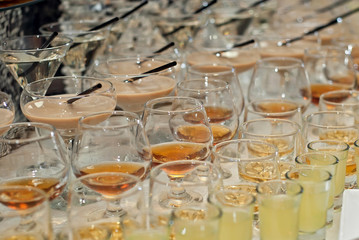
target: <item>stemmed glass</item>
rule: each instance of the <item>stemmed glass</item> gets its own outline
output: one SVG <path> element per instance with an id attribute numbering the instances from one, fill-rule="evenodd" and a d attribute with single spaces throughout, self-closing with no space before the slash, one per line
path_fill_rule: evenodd
<path id="1" fill-rule="evenodd" d="M 201 79 L 199 80 L 189 80 L 178 82 L 176 90 L 176 95 L 181 96 L 193 97 L 201 101 L 205 108 L 212 132 L 214 144 L 223 141 L 232 139 L 237 131 L 239 120 L 239 115 L 235 103 L 233 93 L 227 82 L 220 80 L 207 80 Z"/>
<path id="2" fill-rule="evenodd" d="M 0 51 L 0 60 L 5 63 L 10 72 L 21 87 L 25 87 L 29 83 L 48 77 L 53 77 L 58 69 L 67 53 L 72 42 L 72 39 L 64 36 L 56 36 L 51 42 L 49 47 L 45 48 L 39 48 L 49 39 L 50 35 L 47 35 L 32 35 L 13 38 L 4 39 L 1 44 Z"/>
<path id="3" fill-rule="evenodd" d="M 311 101 L 311 97 L 310 82 L 302 61 L 294 58 L 264 58 L 266 59 L 259 60 L 254 68 L 254 71 L 249 85 L 247 97 L 249 102 L 256 100 L 257 102 L 257 109 L 261 109 L 261 104 L 257 101 L 261 100 L 267 112 L 274 108 L 280 111 L 281 109 L 286 110 L 286 106 L 283 100 L 288 100 L 293 103 L 297 103 L 297 107 L 300 107 L 302 112 L 306 110 Z M 273 99 L 277 100 L 279 101 L 273 101 Z"/>
<path id="4" fill-rule="evenodd" d="M 235 68 L 233 66 L 221 63 L 219 64 L 216 63 L 212 64 L 208 64 L 196 64 L 188 66 L 186 75 L 185 80 L 195 79 L 199 79 L 212 80 L 212 79 L 219 80 L 223 80 L 227 82 L 231 87 L 233 92 L 234 98 L 236 105 L 237 111 L 239 115 L 242 113 L 244 106 L 244 97 L 241 86 L 239 82 Z"/>
<path id="5" fill-rule="evenodd" d="M 53 126 L 41 123 L 14 123 L 1 128 L 0 129 L 1 136 L 0 141 L 0 159 L 2 166 L 0 173 L 0 184 L 8 186 L 20 185 L 36 187 L 46 192 L 50 200 L 56 199 L 62 192 L 67 183 L 70 164 L 65 150 L 65 146 L 60 136 Z"/>
<path id="6" fill-rule="evenodd" d="M 0 229 L 3 239 L 36 239 L 41 240 L 52 239 L 52 229 L 50 217 L 50 211 L 48 199 L 46 193 L 38 188 L 27 186 L 0 186 L 0 200 L 1 220 Z"/>
<path id="7" fill-rule="evenodd" d="M 204 107 L 199 100 L 188 97 L 164 97 L 151 100 L 146 103 L 142 119 L 146 135 L 150 144 L 152 152 L 152 165 L 155 166 L 167 162 L 178 160 L 199 160 L 204 161 L 208 159 L 212 145 L 213 139 L 211 130 Z"/>
<path id="8" fill-rule="evenodd" d="M 2 118 L 0 121 L 0 126 L 4 126 L 10 124 L 14 121 L 15 115 L 15 111 L 14 104 L 12 100 L 11 96 L 4 92 L 1 92 L 0 90 L 0 113 L 2 117 Z"/>
<path id="9" fill-rule="evenodd" d="M 140 113 L 143 111 L 144 105 L 148 100 L 169 95 L 175 87 L 177 82 L 176 80 L 174 68 L 169 68 L 158 72 L 148 73 L 144 73 L 161 66 L 171 63 L 170 59 L 137 57 L 128 57 L 130 58 L 111 59 L 109 60 L 97 61 L 94 65 L 91 71 L 92 76 L 108 80 L 112 82 L 116 90 L 117 104 L 122 110 Z M 126 81 L 126 80 L 137 79 L 134 81 Z"/>
<path id="10" fill-rule="evenodd" d="M 56 77 L 44 79 L 26 85 L 21 95 L 20 104 L 22 112 L 30 121 L 47 123 L 55 126 L 68 145 L 69 148 L 75 135 L 79 120 L 82 116 L 94 113 L 106 111 L 114 111 L 116 104 L 114 93 L 114 89 L 111 82 L 104 80 L 88 77 L 77 77 L 65 76 L 63 77 Z M 92 91 L 83 92 L 92 88 Z"/>
<path id="11" fill-rule="evenodd" d="M 119 172 L 131 174 L 138 177 L 144 181 L 149 171 L 152 158 L 149 144 L 144 132 L 143 126 L 137 115 L 130 112 L 115 111 L 113 112 L 104 112 L 88 115 L 81 118 L 80 117 L 78 131 L 74 142 L 72 162 L 72 167 L 74 174 L 78 177 L 92 173 L 107 172 Z"/>
<path id="12" fill-rule="evenodd" d="M 44 25 L 40 27 L 40 32 L 48 34 L 55 32 L 57 32 L 61 35 L 69 37 L 73 39 L 73 43 L 70 48 L 65 57 L 63 62 L 69 72 L 68 76 L 69 75 L 81 76 L 84 75 L 93 62 L 98 53 L 100 53 L 103 49 L 104 43 L 108 35 L 109 30 L 108 28 L 104 28 L 97 30 L 89 30 L 98 25 L 98 21 L 66 21 L 62 22 L 49 23 Z"/>
<path id="13" fill-rule="evenodd" d="M 70 186 L 69 191 L 69 209 L 68 213 L 69 225 L 72 235 L 76 239 L 85 239 L 83 238 L 93 239 L 97 236 L 101 239 L 107 239 L 107 237 L 112 237 L 117 239 L 122 233 L 121 224 L 125 224 L 127 218 L 135 216 L 139 214 L 143 207 L 143 200 L 144 196 L 141 182 L 139 178 L 129 174 L 114 172 L 104 172 L 88 174 L 74 180 Z"/>

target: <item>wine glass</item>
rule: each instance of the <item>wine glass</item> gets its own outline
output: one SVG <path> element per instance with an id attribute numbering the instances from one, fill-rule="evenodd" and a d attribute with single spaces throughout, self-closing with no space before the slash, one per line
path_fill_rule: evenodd
<path id="1" fill-rule="evenodd" d="M 147 74 L 146 72 L 169 63 L 172 62 L 168 59 L 156 58 L 130 57 L 132 58 L 125 58 L 97 61 L 91 71 L 93 76 L 105 79 L 111 81 L 116 89 L 117 106 L 126 111 L 130 111 L 140 113 L 143 111 L 144 105 L 147 101 L 155 98 L 167 96 L 167 95 L 171 94 L 177 83 L 174 68 L 170 68 L 157 72 Z M 125 81 L 132 78 L 137 79 L 134 81 Z"/>
<path id="2" fill-rule="evenodd" d="M 108 35 L 109 28 L 104 28 L 97 30 L 90 30 L 94 27 L 98 25 L 98 21 L 65 21 L 61 22 L 48 23 L 40 27 L 40 32 L 50 34 L 57 31 L 60 35 L 69 37 L 73 39 L 73 43 L 69 49 L 62 63 L 67 67 L 68 75 L 81 76 L 85 74 L 88 69 L 92 64 L 97 55 L 103 50 L 104 43 Z"/>
<path id="3" fill-rule="evenodd" d="M 40 189 L 28 186 L 6 186 L 0 185 L 0 203 L 1 219 L 0 230 L 2 234 L 2 239 L 33 239 L 44 240 L 53 238 L 50 216 L 50 211 L 48 199 L 46 193 Z"/>
<path id="4" fill-rule="evenodd" d="M 116 103 L 113 86 L 111 82 L 100 79 L 88 77 L 79 77 L 63 76 L 43 79 L 26 85 L 21 95 L 20 104 L 22 112 L 30 121 L 47 123 L 55 126 L 69 147 L 75 135 L 79 120 L 82 116 L 94 113 L 106 111 L 114 111 Z M 90 89 L 91 91 L 83 92 Z"/>
<path id="5" fill-rule="evenodd" d="M 0 121 L 0 125 L 1 127 L 12 123 L 14 121 L 15 115 L 15 111 L 14 104 L 12 100 L 11 96 L 4 92 L 1 92 L 0 90 L 0 114 L 2 115 L 2 119 Z"/>
<path id="6" fill-rule="evenodd" d="M 80 118 L 78 129 L 74 143 L 72 159 L 72 167 L 74 174 L 78 177 L 92 173 L 107 172 L 120 172 L 130 174 L 138 177 L 142 180 L 145 179 L 149 171 L 152 158 L 149 144 L 144 132 L 143 126 L 139 118 L 135 113 L 120 111 L 102 112 L 84 116 Z"/>
<path id="7" fill-rule="evenodd" d="M 60 136 L 53 126 L 42 123 L 35 123 L 14 123 L 0 128 L 1 137 L 0 140 L 0 159 L 2 166 L 0 173 L 0 184 L 8 186 L 20 185 L 36 187 L 46 192 L 49 199 L 54 201 L 61 194 L 67 183 L 70 163 L 65 150 L 65 146 Z"/>
<path id="8" fill-rule="evenodd" d="M 311 86 L 312 98 L 312 102 L 317 105 L 321 94 L 330 91 L 348 89 L 355 89 L 357 86 L 357 80 L 354 66 L 352 58 L 345 48 L 330 46 L 323 46 L 319 48 L 309 48 L 305 50 L 304 60 L 305 67 L 308 74 Z"/>
<path id="9" fill-rule="evenodd" d="M 176 95 L 196 98 L 201 101 L 205 109 L 211 128 L 213 136 L 213 143 L 215 144 L 219 142 L 232 139 L 237 131 L 239 120 L 239 115 L 235 106 L 233 93 L 227 82 L 220 80 L 207 80 L 202 79 L 198 80 L 189 80 L 178 82 L 176 90 Z"/>
<path id="10" fill-rule="evenodd" d="M 209 64 L 201 64 L 189 65 L 187 69 L 185 80 L 196 79 L 200 79 L 213 80 L 211 79 L 219 80 L 223 80 L 227 82 L 231 87 L 233 92 L 234 98 L 236 105 L 237 111 L 239 115 L 242 113 L 244 106 L 244 97 L 241 86 L 239 82 L 235 68 L 233 66 L 221 63 L 220 64 L 214 63 Z"/>
<path id="11" fill-rule="evenodd" d="M 278 58 L 266 58 L 258 61 L 255 66 L 248 90 L 248 102 L 257 101 L 262 100 L 265 104 L 267 99 L 271 101 L 271 105 L 270 109 L 274 108 L 279 109 L 284 108 L 282 100 L 288 100 L 294 103 L 295 102 L 302 112 L 305 112 L 311 101 L 311 93 L 309 79 L 302 61 L 294 58 L 285 58 L 282 57 Z M 276 103 L 273 99 L 278 100 Z"/>
<path id="12" fill-rule="evenodd" d="M 164 163 L 157 166 L 152 169 L 150 175 L 150 205 L 153 211 L 159 213 L 163 213 L 164 218 L 168 214 L 171 209 L 173 209 L 185 206 L 190 206 L 204 203 L 208 197 L 210 192 L 221 186 L 221 176 L 219 170 L 211 163 L 207 161 L 187 160 L 176 160 L 176 161 Z"/>
<path id="13" fill-rule="evenodd" d="M 64 36 L 56 36 L 50 43 L 49 47 L 41 48 L 44 43 L 49 39 L 50 35 L 48 33 L 43 35 L 32 35 L 3 39 L 0 48 L 0 60 L 5 63 L 8 69 L 15 79 L 20 85 L 23 88 L 29 83 L 48 77 L 53 77 L 58 69 L 67 53 L 72 42 L 72 39 Z"/>
<path id="14" fill-rule="evenodd" d="M 108 237 L 116 238 L 122 236 L 122 229 L 121 224 L 126 224 L 126 219 L 138 215 L 141 211 L 143 207 L 143 191 L 141 181 L 138 177 L 128 174 L 116 172 L 104 172 L 100 173 L 94 173 L 85 175 L 74 180 L 71 184 L 69 190 L 69 206 L 68 217 L 71 234 L 74 239 L 108 239 Z"/>
<path id="15" fill-rule="evenodd" d="M 213 141 L 213 137 L 206 113 L 205 109 L 198 99 L 187 97 L 164 97 L 151 100 L 146 103 L 142 118 L 143 125 L 152 150 L 152 167 L 164 163 L 179 160 L 199 160 L 204 161 L 208 160 Z"/>

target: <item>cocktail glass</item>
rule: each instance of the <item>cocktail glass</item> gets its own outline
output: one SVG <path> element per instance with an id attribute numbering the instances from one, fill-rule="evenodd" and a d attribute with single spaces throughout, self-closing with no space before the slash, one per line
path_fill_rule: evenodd
<path id="1" fill-rule="evenodd" d="M 40 27 L 40 32 L 50 34 L 57 31 L 60 35 L 67 36 L 73 39 L 73 43 L 64 59 L 63 63 L 67 68 L 70 73 L 66 75 L 72 75 L 79 76 L 84 75 L 93 62 L 98 53 L 99 53 L 103 50 L 104 44 L 109 32 L 109 28 L 104 28 L 97 30 L 90 31 L 92 30 L 90 29 L 98 25 L 97 21 L 66 21 L 62 22 L 58 22 L 46 24 Z"/>
<path id="2" fill-rule="evenodd" d="M 2 41 L 0 48 L 0 60 L 5 63 L 10 72 L 18 83 L 24 88 L 26 84 L 33 82 L 37 80 L 49 77 L 53 77 L 58 69 L 63 60 L 66 55 L 72 41 L 70 38 L 63 36 L 56 36 L 51 42 L 50 46 L 46 48 L 40 49 L 43 43 L 49 39 L 50 35 L 28 35 L 30 36 L 25 36 L 13 38 L 9 38 Z"/>

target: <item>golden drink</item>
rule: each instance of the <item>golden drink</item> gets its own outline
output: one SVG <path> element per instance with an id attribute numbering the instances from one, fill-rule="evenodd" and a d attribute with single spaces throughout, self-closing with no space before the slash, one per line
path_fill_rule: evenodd
<path id="1" fill-rule="evenodd" d="M 155 230 L 151 229 L 152 230 L 148 230 L 138 229 L 140 230 L 135 230 L 130 233 L 126 234 L 124 240 L 138 240 L 142 239 L 151 240 L 168 240 L 169 238 L 167 232 L 159 230 Z"/>
<path id="2" fill-rule="evenodd" d="M 274 160 L 272 161 L 251 161 L 245 162 L 247 161 L 240 162 L 238 163 L 239 167 L 239 175 L 244 179 L 253 182 L 261 182 L 279 178 L 278 166 L 277 165 L 275 161 Z"/>
<path id="3" fill-rule="evenodd" d="M 269 101 L 265 102 L 267 101 L 260 102 L 260 101 L 255 104 L 253 104 L 253 108 L 255 111 L 267 113 L 277 113 L 290 112 L 294 110 L 298 109 L 299 106 L 296 104 L 288 101 L 281 101 L 279 100 L 275 102 Z"/>
<path id="4" fill-rule="evenodd" d="M 48 240 L 49 238 L 41 234 L 35 234 L 37 235 L 31 234 L 16 234 L 18 235 L 6 236 L 2 236 L 1 235 L 0 240 Z"/>

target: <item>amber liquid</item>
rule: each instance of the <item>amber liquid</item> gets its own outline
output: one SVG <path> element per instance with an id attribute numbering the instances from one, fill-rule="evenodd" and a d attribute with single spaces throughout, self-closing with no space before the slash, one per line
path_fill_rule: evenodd
<path id="1" fill-rule="evenodd" d="M 341 103 L 348 99 L 351 95 L 349 93 L 343 92 L 339 92 L 334 94 L 334 93 L 327 96 L 323 99 L 328 102 L 326 103 L 325 103 L 327 111 L 328 110 L 335 110 L 336 108 L 336 106 L 330 103 Z"/>
<path id="2" fill-rule="evenodd" d="M 1 237 L 0 239 L 3 240 L 48 240 L 48 238 L 47 237 L 40 234 L 35 235 L 29 234 L 17 234 L 19 235 L 14 235 L 7 237 Z"/>
<path id="3" fill-rule="evenodd" d="M 311 84 L 310 89 L 311 87 L 312 97 L 312 103 L 316 105 L 319 103 L 319 99 L 322 94 L 331 91 L 348 89 L 348 87 L 346 86 L 340 85 L 322 84 Z"/>
<path id="4" fill-rule="evenodd" d="M 134 178 L 130 178 L 125 176 L 112 175 L 108 174 L 110 175 L 103 175 L 91 177 L 82 180 L 82 183 L 87 186 L 93 190 L 106 196 L 111 196 L 118 195 L 134 187 L 134 186 L 138 183 L 132 179 Z"/>
<path id="5" fill-rule="evenodd" d="M 94 165 L 90 165 L 82 168 L 80 169 L 78 174 L 76 174 L 78 178 L 79 177 L 85 175 L 94 173 L 111 172 L 125 173 L 133 175 L 138 177 L 142 179 L 145 177 L 146 173 L 146 168 L 143 163 L 129 162 L 113 162 L 109 163 L 103 163 Z"/>
<path id="6" fill-rule="evenodd" d="M 203 125 L 191 125 L 187 126 L 181 126 L 177 128 L 177 134 L 180 139 L 192 142 L 200 143 L 204 143 L 209 142 L 211 137 L 211 133 L 209 130 L 209 128 Z M 210 127 L 212 132 L 213 138 L 214 143 L 216 143 L 226 140 L 232 139 L 235 133 L 230 129 L 226 126 L 218 124 L 211 124 Z"/>
<path id="7" fill-rule="evenodd" d="M 220 123 L 225 121 L 229 119 L 233 116 L 233 110 L 228 108 L 211 106 L 205 106 L 206 113 L 209 123 Z M 184 115 L 184 117 L 185 121 L 196 124 L 197 123 L 203 123 L 203 119 L 204 115 L 199 112 L 194 112 Z"/>
<path id="8" fill-rule="evenodd" d="M 172 142 L 174 143 L 169 143 L 154 145 L 152 147 L 152 154 L 153 158 L 152 163 L 156 165 L 163 163 L 179 160 L 206 160 L 210 152 L 208 146 L 205 144 L 198 143 L 180 142 Z"/>
<path id="9" fill-rule="evenodd" d="M 43 178 L 36 177 L 32 178 L 24 178 L 7 181 L 2 185 L 11 186 L 17 186 L 15 185 L 28 186 L 35 187 L 42 190 L 47 193 L 50 199 L 51 200 L 57 197 L 62 191 L 64 187 L 64 184 L 63 186 L 59 186 L 59 180 L 55 178 Z"/>
<path id="10" fill-rule="evenodd" d="M 276 102 L 268 101 L 264 101 L 262 102 L 258 102 L 257 104 L 253 104 L 253 108 L 255 111 L 267 113 L 277 113 L 290 112 L 295 110 L 298 109 L 299 106 L 297 104 L 289 102 L 280 101 Z"/>
<path id="11" fill-rule="evenodd" d="M 123 234 L 121 224 L 120 222 L 108 222 L 104 223 L 101 223 L 94 225 L 78 228 L 74 230 L 75 234 L 73 234 L 73 238 L 76 240 L 90 239 L 97 240 L 122 240 L 123 238 Z"/>
<path id="12" fill-rule="evenodd" d="M 34 207 L 35 206 L 40 204 L 45 201 L 45 198 L 37 192 L 33 191 L 29 189 L 5 189 L 0 191 L 0 203 L 12 209 L 19 210 L 23 210 Z"/>

